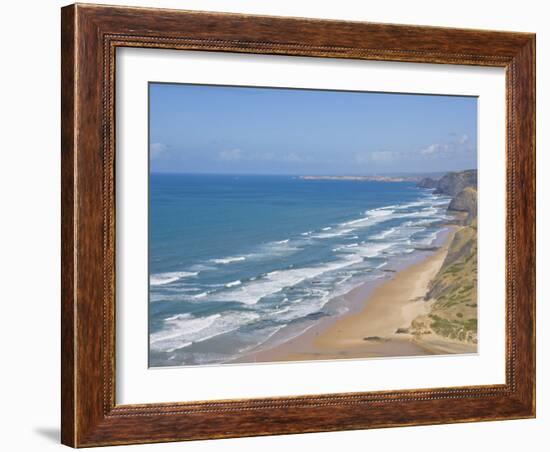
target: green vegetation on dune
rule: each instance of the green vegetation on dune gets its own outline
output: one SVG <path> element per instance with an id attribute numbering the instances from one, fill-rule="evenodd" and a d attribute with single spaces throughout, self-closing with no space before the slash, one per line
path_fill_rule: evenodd
<path id="1" fill-rule="evenodd" d="M 470 186 L 461 190 L 450 203 L 449 210 L 457 213 L 457 223 L 463 225 L 455 234 L 441 268 L 431 283 L 430 289 L 425 298 L 431 305 L 429 314 L 418 317 L 413 321 L 409 330 L 413 335 L 434 334 L 457 341 L 471 343 L 477 343 L 477 191 L 475 187 Z"/>
<path id="2" fill-rule="evenodd" d="M 476 240 L 477 230 L 471 226 L 467 226 L 457 232 L 451 244 L 447 258 L 438 274 L 433 280 L 431 289 L 427 296 L 434 301 L 429 316 L 431 322 L 430 327 L 436 334 L 461 341 L 477 343 L 477 245 Z"/>

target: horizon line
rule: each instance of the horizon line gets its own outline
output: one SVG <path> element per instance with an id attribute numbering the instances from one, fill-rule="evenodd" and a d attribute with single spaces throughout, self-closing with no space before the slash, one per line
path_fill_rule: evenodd
<path id="1" fill-rule="evenodd" d="M 184 175 L 209 175 L 232 176 L 303 176 L 326 177 L 364 177 L 387 176 L 404 176 L 423 175 L 447 173 L 453 173 L 467 171 L 478 170 L 478 168 L 466 168 L 464 169 L 435 171 L 415 172 L 391 172 L 369 173 L 349 173 L 335 174 L 325 173 L 321 174 L 313 173 L 248 173 L 201 172 L 177 171 L 156 171 L 150 170 L 148 174 L 161 174 Z"/>

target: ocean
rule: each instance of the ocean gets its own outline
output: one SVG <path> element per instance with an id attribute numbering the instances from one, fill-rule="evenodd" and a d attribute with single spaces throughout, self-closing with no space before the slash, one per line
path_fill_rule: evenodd
<path id="1" fill-rule="evenodd" d="M 305 330 L 326 316 L 342 315 L 347 307 L 327 302 L 363 283 L 387 277 L 388 271 L 433 245 L 449 217 L 446 211 L 450 198 L 417 187 L 411 182 L 378 182 L 331 180 L 307 180 L 294 176 L 261 176 L 158 174 L 150 175 L 149 228 L 149 361 L 150 367 L 217 364 L 230 362 L 267 343 L 275 334 L 279 338 Z"/>

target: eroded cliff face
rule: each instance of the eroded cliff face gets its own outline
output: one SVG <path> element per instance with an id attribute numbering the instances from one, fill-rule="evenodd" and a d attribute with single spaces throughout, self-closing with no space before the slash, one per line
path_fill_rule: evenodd
<path id="1" fill-rule="evenodd" d="M 417 183 L 417 187 L 433 189 L 438 187 L 438 179 L 430 178 L 431 177 L 427 177 L 422 179 Z"/>
<path id="2" fill-rule="evenodd" d="M 424 335 L 431 334 L 462 342 L 477 343 L 477 191 L 475 187 L 477 180 L 477 171 L 468 171 L 444 176 L 438 185 L 446 190 L 446 194 L 455 193 L 448 209 L 456 215 L 456 223 L 460 225 L 452 240 L 446 257 L 439 272 L 432 281 L 424 302 L 430 303 L 429 314 L 418 317 L 413 321 L 409 329 L 410 333 L 420 338 Z"/>
<path id="3" fill-rule="evenodd" d="M 471 224 L 477 217 L 477 190 L 472 187 L 466 187 L 454 197 L 451 201 L 449 205 L 448 210 L 452 212 L 460 212 L 465 214 L 463 219 L 463 223 L 467 225 Z"/>
<path id="4" fill-rule="evenodd" d="M 471 187 L 477 189 L 477 170 L 465 170 L 467 171 L 456 172 L 452 172 L 445 175 L 439 180 L 436 190 L 436 193 L 444 194 L 450 196 L 456 196 L 463 190 L 468 187 Z"/>
<path id="5" fill-rule="evenodd" d="M 429 178 L 425 178 L 418 182 L 417 186 L 423 188 L 428 188 L 435 189 L 435 193 L 451 196 L 455 196 L 467 187 L 471 187 L 477 190 L 477 170 L 466 170 L 464 171 L 447 173 L 439 179 Z"/>

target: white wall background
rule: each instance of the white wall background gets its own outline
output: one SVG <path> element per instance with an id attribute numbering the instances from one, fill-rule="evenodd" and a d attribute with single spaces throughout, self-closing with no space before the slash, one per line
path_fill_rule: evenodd
<path id="1" fill-rule="evenodd" d="M 0 88 L 1 130 L 1 163 L 0 186 L 2 213 L 0 224 L 1 326 L 2 371 L 0 375 L 0 448 L 11 451 L 36 451 L 59 450 L 59 368 L 60 220 L 59 97 L 59 34 L 61 1 L 28 0 L 7 2 L 2 7 Z M 118 4 L 279 15 L 537 32 L 537 55 L 538 206 L 538 400 L 538 416 L 536 420 L 513 421 L 270 437 L 123 447 L 114 450 L 255 451 L 271 451 L 313 449 L 320 451 L 338 450 L 355 451 L 370 449 L 449 452 L 489 447 L 500 452 L 521 450 L 544 451 L 543 436 L 550 428 L 550 393 L 547 373 L 550 356 L 545 350 L 550 344 L 548 326 L 550 309 L 544 306 L 543 296 L 549 281 L 542 277 L 550 269 L 542 253 L 550 252 L 548 236 L 542 234 L 549 229 L 548 198 L 550 194 L 550 179 L 542 177 L 550 164 L 547 150 L 550 133 L 542 124 L 549 124 L 550 92 L 550 33 L 545 2 L 533 0 L 511 1 L 504 0 L 480 1 L 463 0 L 459 2 L 389 0 L 384 2 L 279 0 L 271 2 L 256 0 L 159 0 L 112 0 Z"/>

